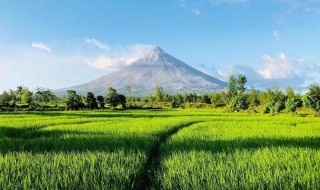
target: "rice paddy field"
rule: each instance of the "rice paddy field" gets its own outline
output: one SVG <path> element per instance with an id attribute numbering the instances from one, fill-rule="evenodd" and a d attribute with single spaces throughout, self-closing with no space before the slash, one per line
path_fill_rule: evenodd
<path id="1" fill-rule="evenodd" d="M 0 189 L 320 189 L 320 119 L 313 117 L 302 117 L 298 115 L 280 115 L 276 116 L 227 113 L 207 109 L 189 109 L 183 110 L 175 109 L 173 110 L 137 110 L 115 111 L 76 111 L 54 112 L 24 112 L 0 113 Z"/>

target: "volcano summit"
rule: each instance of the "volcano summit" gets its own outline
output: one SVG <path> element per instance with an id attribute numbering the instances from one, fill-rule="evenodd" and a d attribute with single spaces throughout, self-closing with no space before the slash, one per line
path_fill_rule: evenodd
<path id="1" fill-rule="evenodd" d="M 160 47 L 156 47 L 143 57 L 113 73 L 99 78 L 90 82 L 80 85 L 54 91 L 58 94 L 65 94 L 66 90 L 74 90 L 81 94 L 88 92 L 92 92 L 95 94 L 105 95 L 108 87 L 112 87 L 116 89 L 121 93 L 126 94 L 126 90 L 129 85 L 131 88 L 131 95 L 144 95 L 153 94 L 156 86 L 162 86 L 167 93 L 182 93 L 187 92 L 200 93 L 205 93 L 224 90 L 227 86 L 227 83 L 210 76 L 188 65 L 163 51 Z"/>

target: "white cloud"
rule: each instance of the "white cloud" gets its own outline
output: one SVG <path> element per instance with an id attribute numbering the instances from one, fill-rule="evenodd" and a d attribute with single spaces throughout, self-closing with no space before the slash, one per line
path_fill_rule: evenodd
<path id="1" fill-rule="evenodd" d="M 293 76 L 292 63 L 287 58 L 284 53 L 279 53 L 278 57 L 276 58 L 272 58 L 270 55 L 266 54 L 262 56 L 262 59 L 264 63 L 264 68 L 260 69 L 258 69 L 258 73 L 265 79 L 280 79 L 289 78 Z"/>
<path id="2" fill-rule="evenodd" d="M 136 45 L 122 46 L 115 46 L 111 48 L 108 52 L 104 54 L 94 58 L 87 58 L 83 60 L 90 66 L 98 69 L 111 70 L 116 70 L 124 66 L 129 65 L 143 56 L 154 47 L 153 45 L 145 44 L 134 44 Z"/>
<path id="3" fill-rule="evenodd" d="M 51 48 L 44 44 L 45 43 L 39 42 L 32 42 L 31 45 L 32 47 L 36 48 L 49 52 L 51 52 Z"/>
<path id="4" fill-rule="evenodd" d="M 85 39 L 84 37 L 84 41 L 89 44 L 92 45 L 93 45 L 99 48 L 100 49 L 109 51 L 110 49 L 110 47 L 106 44 L 105 44 L 99 40 L 98 39 L 90 38 L 86 37 Z"/>
<path id="5" fill-rule="evenodd" d="M 245 65 L 228 65 L 223 69 L 212 72 L 212 75 L 222 80 L 227 81 L 230 75 L 234 75 L 245 74 L 248 80 L 248 86 L 252 85 L 259 89 L 265 89 L 274 86 L 276 83 L 280 87 L 292 86 L 293 87 L 300 90 L 306 90 L 309 85 L 316 82 L 320 81 L 320 65 L 311 62 L 307 62 L 302 58 L 295 60 L 291 60 L 283 53 L 279 53 L 277 57 L 273 57 L 267 54 L 262 56 L 263 65 L 259 68 L 255 68 Z"/>
<path id="6" fill-rule="evenodd" d="M 191 11 L 194 15 L 198 16 L 201 15 L 201 11 L 198 9 L 192 9 Z"/>
<path id="7" fill-rule="evenodd" d="M 211 74 L 217 77 L 222 80 L 227 81 L 228 81 L 230 75 L 233 75 L 246 74 L 250 80 L 255 81 L 260 80 L 289 79 L 293 77 L 294 75 L 292 68 L 291 62 L 289 61 L 284 53 L 279 53 L 278 57 L 274 58 L 267 54 L 263 55 L 262 58 L 263 64 L 261 68 L 255 68 L 245 65 L 226 65 L 223 69 L 217 70 L 215 70 Z M 212 68 L 209 67 L 205 65 L 200 65 L 201 67 L 200 68 L 204 70 L 213 70 Z M 301 58 L 300 61 L 302 60 Z"/>
<path id="8" fill-rule="evenodd" d="M 119 58 L 114 58 L 102 56 L 99 56 L 99 57 L 93 60 L 83 60 L 90 66 L 99 69 L 115 70 L 122 67 L 130 64 L 138 59 L 137 57 L 129 57 L 123 58 L 125 57 Z"/>
<path id="9" fill-rule="evenodd" d="M 251 79 L 249 80 L 255 80 L 259 78 L 260 78 L 258 74 L 254 68 L 244 65 L 228 65 L 226 66 L 225 66 L 224 70 L 217 70 L 215 74 L 214 75 L 218 77 L 220 79 L 224 81 L 228 81 L 230 75 L 234 75 L 245 74 Z"/>
<path id="10" fill-rule="evenodd" d="M 280 33 L 277 31 L 273 31 L 273 35 L 277 41 L 280 41 L 281 37 L 280 38 Z"/>

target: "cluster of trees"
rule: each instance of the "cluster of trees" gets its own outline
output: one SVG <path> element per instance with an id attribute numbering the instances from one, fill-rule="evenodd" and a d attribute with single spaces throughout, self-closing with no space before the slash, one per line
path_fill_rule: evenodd
<path id="1" fill-rule="evenodd" d="M 51 104 L 53 103 L 57 104 L 58 103 L 58 99 L 51 90 L 42 88 L 36 88 L 34 92 L 32 92 L 27 88 L 20 86 L 18 86 L 16 90 L 14 90 L 4 91 L 0 96 L 0 108 L 19 108 L 34 107 L 32 108 L 48 107 L 51 102 Z"/>
<path id="2" fill-rule="evenodd" d="M 246 91 L 245 85 L 247 81 L 245 75 L 239 75 L 237 79 L 233 76 L 230 76 L 229 80 L 229 84 L 228 93 L 226 98 L 229 102 L 227 106 L 230 111 L 237 112 L 243 110 L 248 110 L 252 112 L 257 112 L 258 106 L 264 106 L 263 113 L 269 113 L 276 114 L 282 112 L 292 113 L 296 112 L 297 108 L 303 107 L 308 107 L 312 109 L 316 112 L 316 115 L 318 115 L 320 110 L 320 86 L 314 84 L 309 87 L 309 92 L 303 96 L 299 93 L 295 93 L 293 87 L 288 87 L 284 89 L 284 92 L 277 87 L 273 89 L 269 88 L 263 92 L 256 91 L 252 86 L 251 91 L 247 92 Z"/>
<path id="3" fill-rule="evenodd" d="M 126 107 L 126 98 L 124 95 L 120 94 L 113 88 L 108 88 L 108 93 L 106 97 L 100 95 L 96 97 L 93 93 L 89 92 L 85 95 L 82 96 L 77 94 L 76 91 L 68 90 L 66 96 L 62 98 L 58 98 L 50 89 L 37 88 L 34 92 L 31 91 L 27 88 L 20 86 L 15 90 L 4 91 L 0 96 L 0 109 L 4 110 L 21 109 L 35 110 L 40 109 L 40 110 L 47 109 L 65 109 L 69 110 L 90 109 L 104 109 L 106 104 L 113 108 L 114 108 L 120 105 L 124 108 Z"/>
<path id="4" fill-rule="evenodd" d="M 319 116 L 320 108 L 320 86 L 315 84 L 309 87 L 309 92 L 303 95 L 299 93 L 296 93 L 292 87 L 288 87 L 282 90 L 277 87 L 269 88 L 265 91 L 258 91 L 252 86 L 250 90 L 246 89 L 247 78 L 243 74 L 238 76 L 230 76 L 229 81 L 228 89 L 225 93 L 224 91 L 201 95 L 193 93 L 175 94 L 169 94 L 165 93 L 162 87 L 156 86 L 155 95 L 150 95 L 146 97 L 127 97 L 128 104 L 133 103 L 140 102 L 151 105 L 161 102 L 168 102 L 172 107 L 179 106 L 185 106 L 191 104 L 208 104 L 214 107 L 226 107 L 227 110 L 231 112 L 241 112 L 239 111 L 257 112 L 261 111 L 265 113 L 277 114 L 282 112 L 291 113 L 295 113 L 298 108 L 303 107 L 307 107 L 313 109 Z"/>
<path id="5" fill-rule="evenodd" d="M 154 95 L 142 96 L 143 97 L 131 96 L 126 97 L 118 93 L 116 89 L 109 87 L 106 96 L 96 96 L 90 92 L 84 95 L 78 95 L 76 91 L 68 90 L 66 96 L 62 98 L 58 98 L 50 89 L 37 88 L 33 93 L 26 88 L 20 86 L 15 90 L 4 91 L 0 96 L 0 109 L 4 110 L 21 108 L 36 109 L 47 109 L 51 108 L 72 110 L 87 109 L 103 109 L 107 107 L 113 108 L 120 107 L 124 108 L 128 107 L 132 108 L 143 107 L 184 107 L 192 105 L 209 105 L 212 107 L 225 107 L 228 111 L 233 112 L 247 111 L 252 112 L 262 111 L 266 113 L 276 114 L 282 112 L 289 112 L 294 113 L 300 107 L 307 107 L 313 109 L 319 116 L 320 108 L 320 85 L 310 85 L 308 93 L 303 95 L 296 93 L 292 87 L 288 87 L 282 90 L 276 87 L 272 89 L 270 87 L 265 91 L 259 91 L 251 87 L 250 91 L 246 87 L 247 77 L 243 75 L 236 76 L 230 76 L 228 90 L 225 91 L 199 95 L 195 93 L 171 94 L 166 93 L 160 85 L 156 87 Z"/>
<path id="6" fill-rule="evenodd" d="M 105 105 L 108 104 L 111 108 L 115 108 L 119 106 L 120 104 L 122 108 L 126 108 L 126 97 L 123 95 L 118 93 L 116 89 L 115 89 L 111 87 L 109 89 L 108 87 L 108 92 L 106 97 L 99 95 L 96 98 L 95 96 L 92 92 L 88 92 L 86 95 L 82 96 L 78 95 L 76 91 L 70 90 L 67 91 L 67 96 L 66 94 L 65 101 L 66 109 L 69 110 L 75 110 L 84 109 L 84 108 L 93 110 L 94 109 L 105 109 Z"/>

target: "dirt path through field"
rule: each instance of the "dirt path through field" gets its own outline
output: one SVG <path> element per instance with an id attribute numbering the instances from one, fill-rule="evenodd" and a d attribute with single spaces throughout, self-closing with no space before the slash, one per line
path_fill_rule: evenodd
<path id="1" fill-rule="evenodd" d="M 197 122 L 192 122 L 181 125 L 174 128 L 167 133 L 161 136 L 160 136 L 159 140 L 153 147 L 148 156 L 148 158 L 144 168 L 144 172 L 141 179 L 139 183 L 134 186 L 133 189 L 145 190 L 150 189 L 152 182 L 155 178 L 155 172 L 157 171 L 160 166 L 161 162 L 161 153 L 160 148 L 162 143 L 163 144 L 173 135 L 179 132 L 181 129 L 189 127 L 194 124 L 196 123 L 200 123 L 200 121 L 195 121 Z"/>

